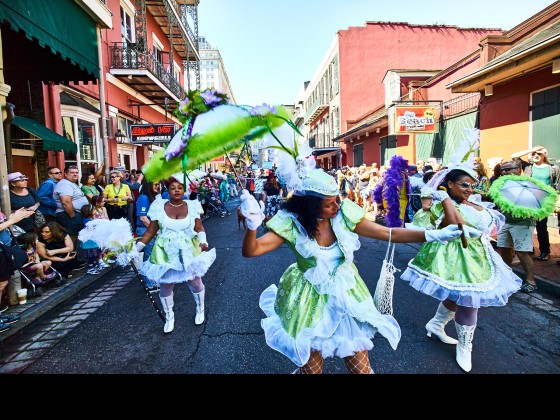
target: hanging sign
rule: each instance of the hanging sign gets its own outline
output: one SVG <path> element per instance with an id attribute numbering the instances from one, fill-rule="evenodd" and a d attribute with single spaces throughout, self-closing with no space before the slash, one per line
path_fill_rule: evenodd
<path id="1" fill-rule="evenodd" d="M 159 143 L 166 143 L 170 142 L 175 134 L 175 124 L 171 123 L 163 123 L 161 124 L 134 124 L 130 125 L 131 143 L 134 144 Z"/>
<path id="2" fill-rule="evenodd" d="M 436 108 L 431 106 L 395 106 L 395 134 L 420 133 L 436 133 L 438 130 L 435 122 Z"/>

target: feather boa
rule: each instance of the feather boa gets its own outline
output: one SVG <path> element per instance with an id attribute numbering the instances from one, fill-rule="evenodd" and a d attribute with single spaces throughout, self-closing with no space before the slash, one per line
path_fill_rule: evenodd
<path id="1" fill-rule="evenodd" d="M 555 204 L 558 198 L 558 193 L 551 187 L 541 181 L 526 175 L 504 175 L 495 180 L 488 191 L 489 196 L 501 211 L 509 213 L 514 217 L 540 220 L 547 217 L 554 212 Z M 549 193 L 544 199 L 539 202 L 540 208 L 533 208 L 527 207 L 514 203 L 503 196 L 500 191 L 505 184 L 510 180 L 515 181 L 529 181 L 536 185 L 540 189 L 544 190 Z"/>
<path id="2" fill-rule="evenodd" d="M 402 227 L 404 220 L 401 216 L 402 211 L 401 200 L 401 189 L 406 188 L 407 194 L 410 194 L 410 185 L 406 178 L 405 172 L 408 166 L 408 161 L 399 155 L 394 155 L 389 162 L 390 167 L 387 170 L 384 179 L 382 196 L 387 205 L 387 213 L 385 219 L 387 227 Z"/>

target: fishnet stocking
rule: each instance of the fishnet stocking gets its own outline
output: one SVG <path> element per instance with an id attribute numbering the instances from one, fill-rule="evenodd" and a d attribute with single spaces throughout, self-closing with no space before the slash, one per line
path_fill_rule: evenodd
<path id="1" fill-rule="evenodd" d="M 374 373 L 370 365 L 368 352 L 366 350 L 355 353 L 354 355 L 346 357 L 343 359 L 349 372 L 352 374 L 372 374 Z"/>
<path id="2" fill-rule="evenodd" d="M 303 366 L 297 369 L 292 373 L 297 374 L 322 374 L 323 368 L 323 359 L 320 353 L 316 351 L 312 351 L 310 355 L 308 362 Z"/>

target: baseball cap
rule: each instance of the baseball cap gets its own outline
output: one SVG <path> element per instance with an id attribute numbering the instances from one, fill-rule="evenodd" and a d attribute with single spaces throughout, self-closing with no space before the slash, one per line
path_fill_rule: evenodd
<path id="1" fill-rule="evenodd" d="M 8 182 L 16 181 L 21 180 L 26 180 L 29 178 L 20 172 L 14 172 L 9 174 L 8 175 Z"/>

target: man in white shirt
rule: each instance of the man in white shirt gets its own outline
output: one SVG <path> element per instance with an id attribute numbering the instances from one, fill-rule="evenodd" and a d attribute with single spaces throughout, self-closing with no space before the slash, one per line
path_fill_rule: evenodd
<path id="1" fill-rule="evenodd" d="M 66 228 L 75 243 L 79 232 L 83 227 L 81 215 L 81 208 L 85 205 L 90 204 L 88 199 L 78 185 L 79 171 L 77 166 L 73 165 L 65 166 L 64 173 L 64 178 L 57 183 L 53 192 L 53 197 L 57 206 L 55 217 L 57 222 Z"/>

